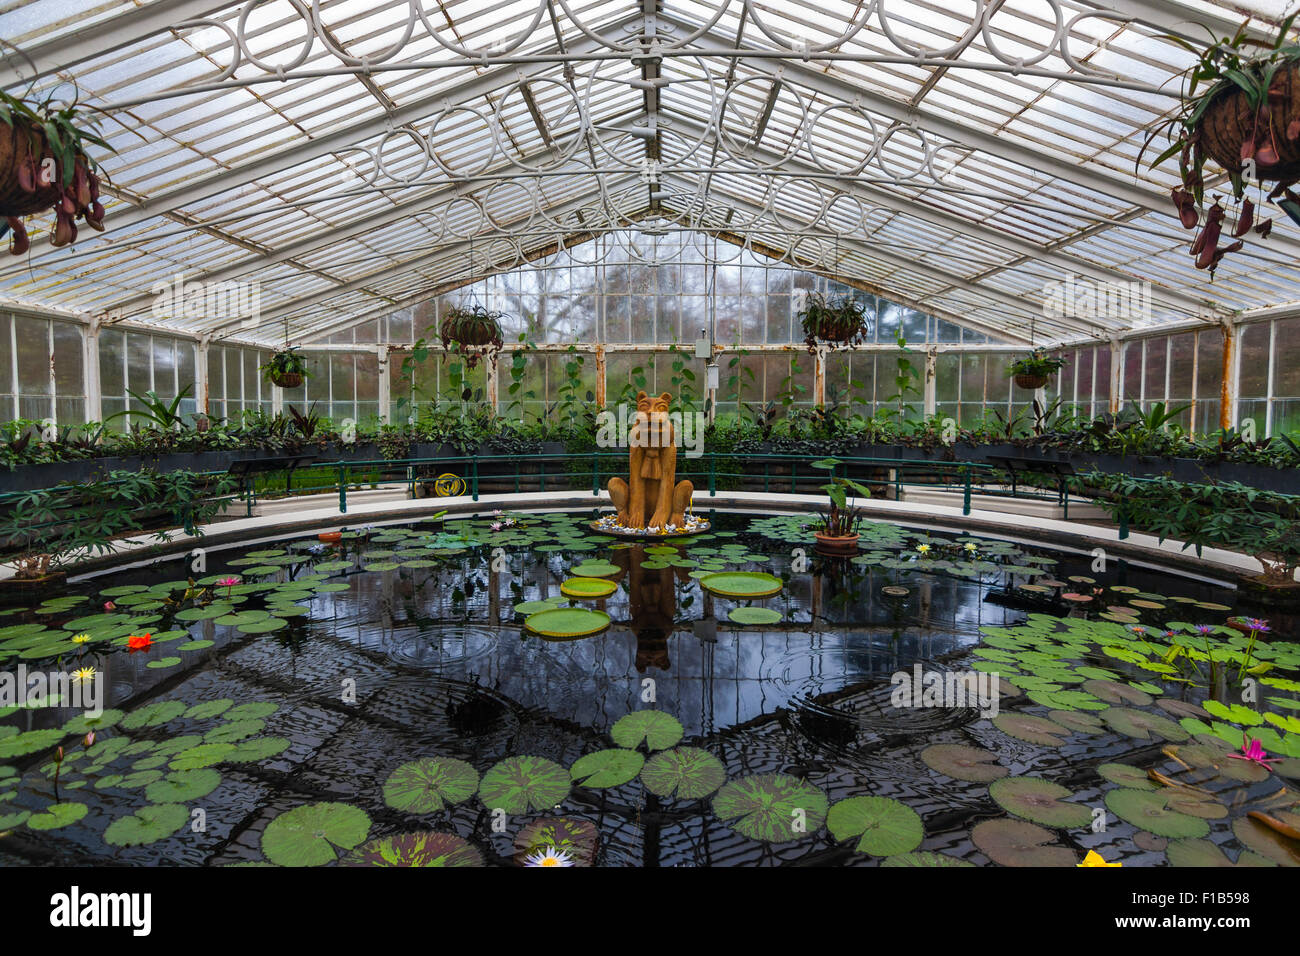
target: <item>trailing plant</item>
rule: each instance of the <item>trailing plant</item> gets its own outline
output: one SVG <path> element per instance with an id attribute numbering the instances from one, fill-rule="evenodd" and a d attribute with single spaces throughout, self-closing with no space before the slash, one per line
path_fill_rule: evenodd
<path id="1" fill-rule="evenodd" d="M 829 297 L 813 291 L 807 297 L 798 314 L 805 337 L 805 343 L 810 353 L 815 353 L 818 344 L 853 345 L 866 340 L 871 331 L 866 321 L 864 305 L 851 294 Z"/>
<path id="2" fill-rule="evenodd" d="M 282 387 L 296 387 L 309 376 L 305 360 L 298 352 L 296 347 L 291 347 L 274 352 L 268 361 L 259 367 L 267 381 Z"/>
<path id="3" fill-rule="evenodd" d="M 477 303 L 466 306 L 454 306 L 446 312 L 439 325 L 439 333 L 443 348 L 461 355 L 469 369 L 475 368 L 482 357 L 497 355 L 503 346 L 502 331 L 500 321 L 505 315 L 500 312 L 492 311 Z"/>
<path id="4" fill-rule="evenodd" d="M 1048 355 L 1044 349 L 1035 349 L 1030 355 L 1013 361 L 1009 366 L 1007 372 L 1008 377 L 1026 377 L 1048 379 L 1066 365 L 1065 359 Z"/>

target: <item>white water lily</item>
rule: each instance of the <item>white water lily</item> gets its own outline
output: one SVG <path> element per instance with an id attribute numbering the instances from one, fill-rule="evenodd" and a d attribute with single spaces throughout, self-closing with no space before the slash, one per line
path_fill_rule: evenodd
<path id="1" fill-rule="evenodd" d="M 538 850 L 526 857 L 524 865 L 530 867 L 574 867 L 575 862 L 568 852 L 552 846 L 548 846 Z"/>

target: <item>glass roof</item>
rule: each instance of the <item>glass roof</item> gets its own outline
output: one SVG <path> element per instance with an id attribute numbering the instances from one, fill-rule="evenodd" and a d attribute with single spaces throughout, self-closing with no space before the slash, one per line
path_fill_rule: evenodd
<path id="1" fill-rule="evenodd" d="M 117 152 L 97 157 L 111 176 L 104 233 L 83 230 L 74 247 L 49 246 L 50 215 L 33 220 L 31 254 L 0 260 L 0 297 L 12 302 L 256 343 L 310 342 L 495 272 L 631 225 L 652 232 L 713 232 L 792 265 L 854 280 L 946 319 L 1040 344 L 1113 337 L 1136 322 L 1045 315 L 1044 287 L 1071 277 L 1099 282 L 1150 282 L 1151 310 L 1141 323 L 1212 322 L 1300 301 L 1294 263 L 1300 232 L 1277 214 L 1272 236 L 1225 260 L 1213 278 L 1195 269 L 1167 196 L 1177 170 L 1135 165 L 1148 128 L 1171 112 L 1189 54 L 1161 34 L 1233 30 L 1245 15 L 1262 34 L 1275 31 L 1283 2 L 1183 0 L 873 0 L 437 0 L 37 0 L 0 3 L 0 31 L 18 51 L 0 61 L 7 91 L 71 97 L 105 112 L 99 129 Z M 257 283 L 261 306 L 255 322 L 158 308 L 157 283 L 179 273 L 188 281 Z"/>

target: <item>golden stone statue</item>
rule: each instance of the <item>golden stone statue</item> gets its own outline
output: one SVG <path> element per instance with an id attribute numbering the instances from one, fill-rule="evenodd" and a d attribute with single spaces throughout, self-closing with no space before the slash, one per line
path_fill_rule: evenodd
<path id="1" fill-rule="evenodd" d="M 631 529 L 666 529 L 669 525 L 681 530 L 685 524 L 685 513 L 691 502 L 694 488 L 689 480 L 676 481 L 677 450 L 674 427 L 669 415 L 671 394 L 666 392 L 658 396 L 648 396 L 644 390 L 637 395 L 637 409 L 628 438 L 630 457 L 629 478 L 612 477 L 607 486 L 620 526 Z"/>

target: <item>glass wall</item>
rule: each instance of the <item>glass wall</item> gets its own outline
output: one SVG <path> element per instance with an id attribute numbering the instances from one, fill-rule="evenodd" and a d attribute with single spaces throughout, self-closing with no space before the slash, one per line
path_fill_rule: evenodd
<path id="1" fill-rule="evenodd" d="M 269 359 L 268 352 L 237 346 L 212 344 L 208 350 L 208 414 L 216 419 L 238 420 L 245 412 L 260 411 L 269 414 L 272 410 L 272 386 L 263 379 L 258 367 Z"/>
<path id="2" fill-rule="evenodd" d="M 0 401 L 11 418 L 41 422 L 51 419 L 60 424 L 79 424 L 85 420 L 83 327 L 76 322 L 0 312 Z"/>
<path id="3" fill-rule="evenodd" d="M 1174 420 L 1181 427 L 1197 435 L 1213 434 L 1220 426 L 1223 343 L 1222 332 L 1216 327 L 1127 341 L 1123 348 L 1123 375 L 1121 383 L 1121 403 L 1149 411 L 1156 403 L 1164 403 L 1168 410 L 1181 410 Z"/>
<path id="4" fill-rule="evenodd" d="M 1300 433 L 1300 317 L 1257 323 L 1243 327 L 1239 346 L 1240 356 L 1238 420 L 1243 424 L 1250 418 L 1259 434 Z"/>
<path id="5" fill-rule="evenodd" d="M 111 429 L 120 430 L 126 427 L 129 418 L 111 418 L 124 411 L 142 408 L 141 402 L 129 393 L 142 396 L 151 391 L 167 403 L 179 395 L 184 395 L 178 410 L 183 414 L 194 414 L 201 398 L 197 393 L 196 370 L 197 346 L 193 341 L 132 330 L 105 328 L 99 332 L 99 357 L 101 412 Z"/>

